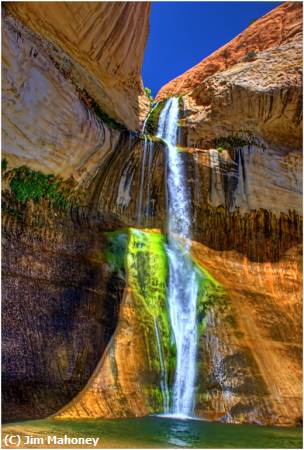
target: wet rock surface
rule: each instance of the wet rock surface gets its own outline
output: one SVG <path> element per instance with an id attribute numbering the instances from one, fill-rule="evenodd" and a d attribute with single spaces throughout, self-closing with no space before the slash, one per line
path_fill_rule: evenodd
<path id="1" fill-rule="evenodd" d="M 25 224 L 21 225 L 13 218 L 4 216 L 2 234 L 2 399 L 2 414 L 5 421 L 45 417 L 55 413 L 70 400 L 85 386 L 102 355 L 115 329 L 124 285 L 123 280 L 113 276 L 105 260 L 106 236 L 101 233 L 90 234 L 87 221 L 82 221 L 82 226 L 72 218 L 66 217 L 46 227 L 35 228 Z"/>
<path id="2" fill-rule="evenodd" d="M 166 229 L 166 209 L 167 150 L 164 144 L 153 136 L 140 136 L 138 132 L 148 105 L 143 95 L 139 73 L 146 36 L 149 4 L 116 4 L 87 4 L 83 15 L 76 4 L 39 8 L 36 3 L 17 2 L 5 9 L 3 23 L 4 62 L 3 81 L 4 115 L 3 152 L 10 169 L 25 164 L 36 170 L 74 178 L 77 193 L 84 192 L 80 205 L 58 215 L 43 202 L 39 206 L 30 201 L 21 219 L 14 203 L 3 219 L 3 415 L 5 420 L 45 417 L 57 413 L 57 418 L 142 416 L 160 410 L 159 362 L 156 358 L 155 332 L 143 298 L 125 282 L 121 272 L 113 273 L 106 261 L 106 232 L 128 227 Z M 250 422 L 269 425 L 298 425 L 301 409 L 301 273 L 300 268 L 302 228 L 301 85 L 301 4 L 289 2 L 284 4 L 253 24 L 236 39 L 162 90 L 158 98 L 173 94 L 182 94 L 179 128 L 179 142 L 191 202 L 193 257 L 228 291 L 224 302 L 213 301 L 199 318 L 203 331 L 200 338 L 196 414 L 200 417 L 234 423 Z M 116 17 L 111 29 L 103 26 L 109 16 Z M 131 22 L 133 33 L 124 32 Z"/>

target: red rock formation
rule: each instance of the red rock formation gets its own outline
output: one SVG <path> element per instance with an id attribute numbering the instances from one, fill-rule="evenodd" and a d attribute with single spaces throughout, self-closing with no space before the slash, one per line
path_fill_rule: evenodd
<path id="1" fill-rule="evenodd" d="M 254 54 L 270 48 L 275 47 L 291 41 L 297 35 L 301 34 L 302 28 L 302 2 L 286 2 L 253 23 L 234 39 L 216 51 L 201 62 L 164 86 L 157 95 L 157 100 L 161 100 L 175 94 L 186 94 L 202 83 L 203 80 L 217 72 L 225 70 L 242 61 L 254 59 Z"/>
<path id="2" fill-rule="evenodd" d="M 235 251 L 216 251 L 195 242 L 193 242 L 193 255 L 204 264 L 212 275 L 226 287 L 230 301 L 223 307 L 211 309 L 207 315 L 207 325 L 200 342 L 200 356 L 202 363 L 198 376 L 204 393 L 199 396 L 196 407 L 198 415 L 212 420 L 217 419 L 234 423 L 251 422 L 289 426 L 299 425 L 301 414 L 302 378 L 301 343 L 302 339 L 301 316 L 301 304 L 302 278 L 299 255 L 299 248 L 295 246 L 287 252 L 281 260 L 274 262 L 253 262 Z"/>

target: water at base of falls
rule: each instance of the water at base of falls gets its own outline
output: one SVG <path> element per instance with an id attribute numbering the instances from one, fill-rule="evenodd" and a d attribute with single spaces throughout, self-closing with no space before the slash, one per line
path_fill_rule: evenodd
<path id="1" fill-rule="evenodd" d="M 186 419 L 192 415 L 194 407 L 194 394 L 196 367 L 197 339 L 197 309 L 198 281 L 195 269 L 189 255 L 191 232 L 191 219 L 185 172 L 182 158 L 176 146 L 179 109 L 179 103 L 178 98 L 169 98 L 160 114 L 158 132 L 158 136 L 166 142 L 168 167 L 167 184 L 168 201 L 167 224 L 168 236 L 167 253 L 169 265 L 168 300 L 170 320 L 176 346 L 176 368 L 173 387 L 172 405 L 168 415 Z"/>

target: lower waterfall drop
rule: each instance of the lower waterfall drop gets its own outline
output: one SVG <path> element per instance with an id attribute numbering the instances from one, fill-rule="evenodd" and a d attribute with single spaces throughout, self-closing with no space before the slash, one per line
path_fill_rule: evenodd
<path id="1" fill-rule="evenodd" d="M 167 373 L 166 366 L 164 360 L 163 352 L 160 335 L 159 332 L 156 319 L 154 317 L 154 325 L 156 337 L 159 356 L 160 366 L 161 376 L 160 383 L 163 399 L 163 409 L 166 415 L 169 411 L 169 392 L 167 380 Z"/>
<path id="2" fill-rule="evenodd" d="M 168 237 L 167 252 L 169 267 L 168 300 L 170 320 L 176 346 L 176 368 L 173 387 L 171 415 L 186 417 L 193 416 L 194 404 L 197 344 L 197 309 L 198 281 L 196 271 L 189 254 L 190 250 L 191 226 L 190 202 L 182 157 L 177 147 L 177 129 L 179 114 L 179 100 L 175 97 L 168 99 L 160 115 L 157 135 L 167 144 L 167 193 L 168 197 L 167 228 Z"/>

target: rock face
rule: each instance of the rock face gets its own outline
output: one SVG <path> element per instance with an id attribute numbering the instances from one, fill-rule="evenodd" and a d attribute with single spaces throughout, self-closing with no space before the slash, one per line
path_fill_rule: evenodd
<path id="1" fill-rule="evenodd" d="M 147 27 L 148 5 L 131 3 L 49 4 L 44 10 L 34 3 L 10 3 L 6 8 L 3 27 L 4 83 L 3 147 L 10 169 L 25 163 L 33 169 L 73 179 L 79 203 L 58 214 L 46 197 L 38 206 L 32 199 L 24 207 L 22 195 L 33 195 L 21 189 L 19 204 L 12 191 L 5 193 L 4 252 L 3 351 L 4 413 L 6 420 L 41 416 L 56 413 L 56 418 L 140 416 L 163 410 L 160 384 L 162 373 L 154 323 L 159 326 L 163 354 L 171 385 L 174 372 L 174 359 L 168 338 L 169 328 L 165 310 L 166 269 L 160 246 L 159 234 L 146 230 L 128 232 L 134 240 L 127 257 L 119 260 L 125 241 L 118 239 L 111 252 L 104 232 L 129 227 L 166 229 L 166 147 L 155 135 L 142 137 L 126 128 L 138 130 L 145 110 L 139 73 Z M 200 329 L 196 414 L 200 417 L 231 422 L 254 422 L 270 425 L 297 425 L 301 414 L 300 244 L 302 239 L 301 76 L 301 3 L 284 4 L 254 23 L 237 38 L 163 89 L 159 95 L 160 99 L 172 94 L 180 94 L 179 142 L 191 197 L 193 258 L 226 289 L 225 301 L 218 291 L 199 313 Z M 19 398 L 19 385 L 25 397 Z M 12 309 L 17 319 L 11 319 Z"/>
<path id="2" fill-rule="evenodd" d="M 83 86 L 106 113 L 131 129 L 139 128 L 140 121 L 144 116 L 147 109 L 147 102 L 144 95 L 141 77 L 141 69 L 146 41 L 148 34 L 148 23 L 150 6 L 148 2 L 137 3 L 133 2 L 110 2 L 106 3 L 98 2 L 84 2 L 80 4 L 67 2 L 50 3 L 41 8 L 40 2 L 7 3 L 9 11 L 19 18 L 29 28 L 50 41 L 50 46 L 54 44 L 65 53 L 64 68 L 67 73 L 76 69 L 79 83 L 83 83 Z M 33 47 L 31 57 L 40 59 L 39 49 Z"/>
<path id="3" fill-rule="evenodd" d="M 198 415 L 212 420 L 217 419 L 227 422 L 236 423 L 249 422 L 272 425 L 295 426 L 301 422 L 302 394 L 301 380 L 302 376 L 301 347 L 302 343 L 301 314 L 301 288 L 302 278 L 300 264 L 301 248 L 294 246 L 281 259 L 274 262 L 253 262 L 236 251 L 217 251 L 194 242 L 193 253 L 218 280 L 227 288 L 229 301 L 225 308 L 213 308 L 208 312 L 206 329 L 200 341 L 200 357 L 201 363 L 198 376 L 200 381 L 202 394 L 198 397 L 196 406 Z"/>
<path id="4" fill-rule="evenodd" d="M 298 150 L 301 146 L 301 110 L 302 102 L 301 95 L 302 77 L 301 73 L 302 59 L 302 50 L 301 37 L 298 39 L 270 50 L 266 50 L 257 55 L 254 61 L 240 63 L 225 71 L 219 72 L 207 79 L 189 95 L 185 97 L 186 111 L 185 125 L 189 128 L 188 145 L 202 147 L 215 138 L 235 134 L 246 136 L 252 134 L 277 147 Z"/>
<path id="5" fill-rule="evenodd" d="M 169 376 L 169 319 L 166 310 L 166 288 L 167 266 L 166 256 L 164 250 L 164 237 L 158 233 L 146 232 L 132 229 L 126 234 L 122 233 L 114 234 L 112 241 L 112 255 L 109 259 L 113 261 L 115 266 L 114 273 L 120 273 L 121 269 L 125 273 L 126 287 L 119 314 L 118 325 L 98 367 L 84 390 L 55 416 L 59 419 L 99 417 L 114 418 L 136 416 L 140 417 L 153 413 L 163 411 L 163 402 L 160 384 L 162 363 L 166 368 Z M 156 336 L 160 336 L 159 342 Z"/>
<path id="6" fill-rule="evenodd" d="M 296 38 L 299 40 L 302 33 L 302 4 L 299 2 L 286 2 L 254 22 L 238 36 L 198 64 L 180 76 L 171 81 L 160 90 L 157 96 L 158 101 L 176 94 L 186 94 L 192 91 L 204 81 L 208 77 L 220 71 L 223 71 L 243 61 L 250 60 L 255 58 L 255 54 L 270 48 L 274 48 L 292 41 Z"/>
<path id="7" fill-rule="evenodd" d="M 140 80 L 140 68 L 143 48 L 147 31 L 148 9 L 147 4 L 137 4 L 127 3 L 122 11 L 122 4 L 83 3 L 87 15 L 75 10 L 76 4 L 55 3 L 43 10 L 35 4 L 17 3 L 3 10 L 3 82 L 2 86 L 4 111 L 3 118 L 3 153 L 11 167 L 25 164 L 45 172 L 59 174 L 66 178 L 71 176 L 81 184 L 87 186 L 96 173 L 98 166 L 110 150 L 114 148 L 125 128 L 137 129 L 147 108 L 148 101 L 142 96 L 143 90 Z M 81 41 L 84 46 L 82 53 L 80 43 L 73 43 L 74 52 L 64 45 L 68 38 L 63 36 L 61 43 L 57 33 L 56 38 L 47 30 L 58 24 L 57 17 L 67 21 L 66 27 L 60 21 L 60 27 L 68 32 L 73 17 L 79 18 L 86 16 L 88 23 L 94 19 L 98 27 L 102 27 L 105 34 L 99 34 L 99 39 L 109 38 L 103 45 L 103 50 L 96 61 L 91 54 L 89 61 L 95 61 L 94 70 L 87 67 L 82 59 L 87 52 L 88 36 Z M 117 50 L 112 41 L 115 37 L 119 43 L 125 36 L 124 30 L 116 31 L 111 38 L 111 30 L 105 27 L 108 17 L 105 8 L 118 19 L 121 15 L 128 18 L 126 25 L 142 16 L 141 29 L 134 26 L 134 33 L 141 32 L 134 50 L 129 40 L 131 35 L 127 35 L 125 47 L 120 42 L 117 60 L 111 55 L 112 63 L 124 60 L 120 52 L 124 52 L 127 66 L 132 73 L 127 72 L 125 64 L 114 76 L 114 68 L 109 66 L 106 78 L 102 78 L 101 66 L 105 71 L 104 57 L 109 60 L 109 49 Z M 40 30 L 32 31 L 28 26 L 28 21 L 30 26 L 35 22 Z M 90 44 L 96 43 L 95 36 L 90 36 Z M 39 13 L 46 16 L 39 19 Z M 144 99 L 138 104 L 140 96 Z M 11 14 L 18 14 L 18 19 Z M 41 23 L 48 29 L 43 29 Z M 80 33 L 72 34 L 78 37 Z"/>
<path id="8" fill-rule="evenodd" d="M 122 279 L 113 277 L 106 262 L 106 239 L 104 232 L 124 225 L 117 218 L 99 214 L 92 206 L 91 198 L 96 188 L 95 181 L 99 166 L 111 152 L 123 147 L 125 139 L 135 145 L 137 141 L 127 128 L 138 129 L 148 103 L 143 94 L 140 71 L 148 26 L 149 4 L 117 3 L 48 4 L 45 10 L 39 4 L 21 3 L 6 4 L 3 13 L 3 152 L 9 171 L 24 164 L 32 174 L 30 185 L 23 184 L 22 200 L 17 200 L 9 189 L 3 185 L 5 201 L 3 225 L 3 302 L 2 306 L 3 334 L 2 380 L 3 384 L 3 418 L 9 420 L 45 417 L 54 413 L 71 400 L 85 385 L 99 361 L 116 325 L 124 284 Z M 41 195 L 41 175 L 36 170 L 76 181 L 76 187 L 83 191 L 81 207 L 70 207 L 63 211 L 54 210 L 47 198 L 26 200 L 28 195 Z M 22 183 L 22 174 L 17 183 Z"/>
<path id="9" fill-rule="evenodd" d="M 75 212 L 72 216 L 68 217 L 56 213 L 58 217 L 49 217 L 52 213 L 46 208 L 31 212 L 31 222 L 21 223 L 10 215 L 4 214 L 2 222 L 3 265 L 2 292 L 2 411 L 4 421 L 45 417 L 54 413 L 73 398 L 86 384 L 102 355 L 115 329 L 124 283 L 120 278 L 113 276 L 105 259 L 106 236 L 98 230 L 98 226 L 85 220 L 86 216 Z M 103 229 L 107 228 L 104 224 L 100 223 Z"/>
<path id="10" fill-rule="evenodd" d="M 208 311 L 206 329 L 200 341 L 199 391 L 196 409 L 198 416 L 230 422 L 254 422 L 266 424 L 295 425 L 301 419 L 301 292 L 302 166 L 301 147 L 302 137 L 302 5 L 298 3 L 285 3 L 254 23 L 239 36 L 192 69 L 163 88 L 157 96 L 160 100 L 172 94 L 182 95 L 185 110 L 180 121 L 189 183 L 192 187 L 194 235 L 199 242 L 193 244 L 193 254 L 227 290 L 230 301 L 223 307 L 213 307 Z"/>

